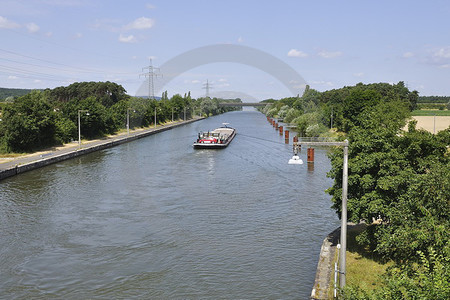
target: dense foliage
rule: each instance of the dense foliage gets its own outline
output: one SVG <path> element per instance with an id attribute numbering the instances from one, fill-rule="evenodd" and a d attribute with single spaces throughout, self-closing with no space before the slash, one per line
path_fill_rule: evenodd
<path id="1" fill-rule="evenodd" d="M 40 92 L 33 92 L 16 100 L 15 105 L 7 106 L 2 113 L 1 131 L 3 144 L 12 149 L 16 149 L 20 151 L 24 149 L 38 147 L 54 143 L 56 128 L 56 115 L 53 111 L 48 103 L 39 96 Z"/>
<path id="2" fill-rule="evenodd" d="M 351 86 L 333 90 L 322 92 L 312 89 L 307 86 L 302 97 L 295 97 L 285 98 L 278 101 L 267 101 L 272 103 L 264 108 L 262 112 L 271 117 L 281 118 L 285 122 L 295 124 L 298 131 L 301 136 L 312 136 L 327 135 L 330 127 L 342 132 L 348 132 L 352 127 L 361 125 L 359 115 L 369 108 L 381 104 L 396 103 L 402 110 L 406 108 L 409 112 L 417 107 L 418 92 L 414 91 L 409 91 L 402 82 L 395 84 L 380 83 L 368 84 L 364 84 L 360 83 L 355 86 Z"/>
<path id="3" fill-rule="evenodd" d="M 411 111 L 417 107 L 418 92 L 410 92 L 401 81 L 393 85 L 381 83 L 353 86 L 321 93 L 307 88 L 302 97 L 280 99 L 263 110 L 268 116 L 281 118 L 296 125 L 300 134 L 304 136 L 328 135 L 330 126 L 340 132 L 349 140 L 348 215 L 349 220 L 357 223 L 361 221 L 371 224 L 357 239 L 360 244 L 370 249 L 382 259 L 397 262 L 383 277 L 385 285 L 381 288 L 371 292 L 352 286 L 345 290 L 344 299 L 450 299 L 450 293 L 450 134 L 449 128 L 435 135 L 415 128 L 415 122 L 410 122 L 407 131 L 403 131 Z M 339 216 L 341 212 L 343 149 L 337 148 L 330 152 L 332 168 L 328 176 L 334 179 L 334 185 L 327 190 L 332 196 L 333 207 Z"/>
<path id="4" fill-rule="evenodd" d="M 182 96 L 178 94 L 169 99 L 166 92 L 164 98 L 160 101 L 149 99 L 130 97 L 122 86 L 109 82 L 82 82 L 63 87 L 41 91 L 34 91 L 16 99 L 9 103 L 2 106 L 0 129 L 0 152 L 28 152 L 45 147 L 68 142 L 77 139 L 78 117 L 79 111 L 88 111 L 89 115 L 80 112 L 81 133 L 83 137 L 88 139 L 116 133 L 120 129 L 126 127 L 127 114 L 129 114 L 130 128 L 154 125 L 156 112 L 156 122 L 160 124 L 175 119 L 191 118 L 195 115 L 207 116 L 237 109 L 233 107 L 219 107 L 219 102 L 241 102 L 240 99 L 229 100 L 204 98 L 192 99 L 189 94 Z"/>

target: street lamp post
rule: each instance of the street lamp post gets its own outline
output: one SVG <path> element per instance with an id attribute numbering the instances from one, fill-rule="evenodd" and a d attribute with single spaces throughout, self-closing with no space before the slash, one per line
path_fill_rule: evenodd
<path id="1" fill-rule="evenodd" d="M 131 108 L 127 108 L 127 136 L 129 136 L 129 135 L 130 121 L 129 123 L 130 112 Z M 132 111 L 135 112 L 135 110 Z"/>
<path id="2" fill-rule="evenodd" d="M 346 281 L 346 258 L 347 236 L 347 208 L 348 186 L 348 149 L 349 143 L 347 139 L 342 142 L 305 142 L 307 141 L 294 142 L 294 157 L 288 162 L 291 164 L 302 164 L 301 160 L 297 157 L 298 145 L 313 146 L 338 146 L 343 147 L 343 166 L 342 189 L 342 196 L 341 219 L 340 244 L 339 264 L 340 284 L 340 288 L 343 289 L 345 285 Z"/>
<path id="3" fill-rule="evenodd" d="M 332 106 L 331 113 L 331 122 L 330 129 L 334 128 L 333 127 L 333 108 Z"/>
<path id="4" fill-rule="evenodd" d="M 341 226 L 340 241 L 341 245 L 340 254 L 340 288 L 344 288 L 346 281 L 346 258 L 347 236 L 347 204 L 348 182 L 348 140 L 345 140 L 344 151 L 343 156 L 343 167 L 342 196 L 341 219 Z"/>
<path id="5" fill-rule="evenodd" d="M 80 118 L 81 120 L 80 114 L 82 113 L 86 113 L 86 115 L 90 115 L 89 114 L 88 110 L 78 110 L 78 140 L 79 148 L 81 148 L 81 125 Z"/>

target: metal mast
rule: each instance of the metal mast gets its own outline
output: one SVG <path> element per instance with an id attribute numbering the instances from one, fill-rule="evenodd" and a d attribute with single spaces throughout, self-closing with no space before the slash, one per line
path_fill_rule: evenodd
<path id="1" fill-rule="evenodd" d="M 143 71 L 146 69 L 148 69 L 148 71 L 149 72 L 140 74 L 140 76 L 143 76 L 148 78 L 148 98 L 151 99 L 155 99 L 154 92 L 154 77 L 162 76 L 163 75 L 159 73 L 160 69 L 161 68 L 157 68 L 152 65 L 152 60 L 150 57 L 150 62 L 149 66 L 142 68 L 142 72 Z"/>
<path id="2" fill-rule="evenodd" d="M 204 84 L 202 85 L 204 86 L 203 89 L 206 89 L 206 93 L 205 97 L 207 98 L 211 97 L 209 95 L 209 91 L 211 87 L 212 89 L 211 84 L 210 85 L 208 79 L 207 82 Z"/>

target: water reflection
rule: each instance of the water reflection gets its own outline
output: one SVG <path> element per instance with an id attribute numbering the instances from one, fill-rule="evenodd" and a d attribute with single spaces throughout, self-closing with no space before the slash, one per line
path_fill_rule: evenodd
<path id="1" fill-rule="evenodd" d="M 2 181 L 0 189 L 0 259 L 0 294 L 6 298 L 123 298 L 132 299 L 153 298 L 174 299 L 195 298 L 275 298 L 306 299 L 310 294 L 321 244 L 324 237 L 338 225 L 337 216 L 331 211 L 329 198 L 323 191 L 332 184 L 326 176 L 330 166 L 325 150 L 316 148 L 314 172 L 304 165 L 291 167 L 286 164 L 292 154 L 292 146 L 285 144 L 267 122 L 262 114 L 248 111 L 229 113 L 168 131 L 137 141 L 30 172 Z M 225 150 L 193 150 L 192 145 L 199 131 L 220 126 L 223 121 L 238 129 L 238 135 Z"/>

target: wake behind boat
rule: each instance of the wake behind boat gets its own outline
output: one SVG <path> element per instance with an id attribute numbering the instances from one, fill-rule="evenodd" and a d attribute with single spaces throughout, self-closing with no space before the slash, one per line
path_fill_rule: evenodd
<path id="1" fill-rule="evenodd" d="M 194 142 L 193 147 L 198 149 L 200 148 L 207 149 L 211 149 L 224 148 L 228 146 L 231 141 L 232 141 L 236 134 L 236 130 L 234 128 L 228 127 L 228 123 L 223 123 L 223 126 L 212 131 L 204 132 L 200 132 L 196 142 Z"/>

